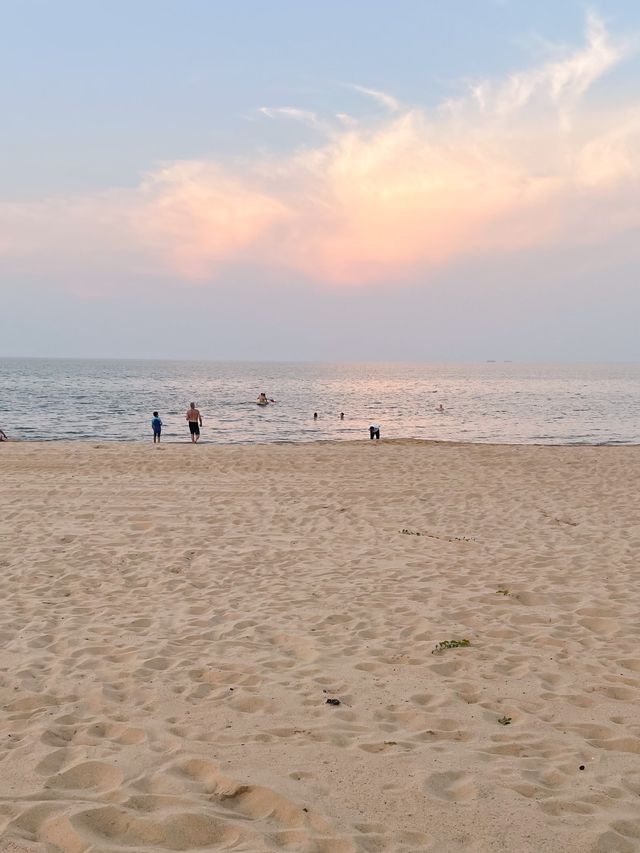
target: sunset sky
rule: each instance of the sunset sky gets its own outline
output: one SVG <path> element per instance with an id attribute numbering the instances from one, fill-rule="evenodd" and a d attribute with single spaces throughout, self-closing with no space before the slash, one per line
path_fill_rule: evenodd
<path id="1" fill-rule="evenodd" d="M 0 180 L 0 355 L 356 360 L 640 360 L 640 7 L 635 0 L 602 0 L 590 6 L 573 0 L 321 0 L 95 0 L 2 0 Z"/>

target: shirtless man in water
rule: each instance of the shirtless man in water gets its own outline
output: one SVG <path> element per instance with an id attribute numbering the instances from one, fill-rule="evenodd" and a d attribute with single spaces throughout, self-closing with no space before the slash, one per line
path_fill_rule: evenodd
<path id="1" fill-rule="evenodd" d="M 196 444 L 200 436 L 200 428 L 203 424 L 202 418 L 199 410 L 195 407 L 195 403 L 191 402 L 185 417 L 188 422 L 191 435 L 191 442 Z"/>

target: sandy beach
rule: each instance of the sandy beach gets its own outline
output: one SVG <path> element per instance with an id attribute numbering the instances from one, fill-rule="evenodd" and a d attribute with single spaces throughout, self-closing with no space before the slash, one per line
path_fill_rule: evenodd
<path id="1" fill-rule="evenodd" d="M 628 853 L 640 850 L 640 610 L 638 590 L 640 546 L 640 447 L 485 446 L 385 440 L 301 445 L 195 446 L 185 444 L 11 443 L 0 446 L 2 505 L 0 523 L 0 850 L 14 853 L 167 850 L 309 851 L 315 853 L 370 851 Z M 443 641 L 470 643 L 435 651 Z"/>

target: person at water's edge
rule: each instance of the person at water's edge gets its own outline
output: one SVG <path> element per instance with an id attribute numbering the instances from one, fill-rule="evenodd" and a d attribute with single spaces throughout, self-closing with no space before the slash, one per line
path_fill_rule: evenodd
<path id="1" fill-rule="evenodd" d="M 377 424 L 373 424 L 369 426 L 370 438 L 371 440 L 376 439 L 377 441 L 380 437 L 380 426 Z"/>
<path id="2" fill-rule="evenodd" d="M 153 433 L 153 444 L 160 443 L 162 427 L 162 420 L 160 419 L 158 411 L 154 411 L 153 416 L 151 420 L 151 424 Z"/>
<path id="3" fill-rule="evenodd" d="M 191 402 L 188 410 L 186 414 L 186 420 L 188 421 L 192 443 L 197 443 L 200 436 L 200 428 L 203 424 L 202 418 L 199 410 L 195 407 L 195 403 Z"/>

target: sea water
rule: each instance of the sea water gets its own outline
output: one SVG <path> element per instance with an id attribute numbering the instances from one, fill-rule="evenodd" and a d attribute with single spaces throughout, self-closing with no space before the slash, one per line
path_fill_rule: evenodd
<path id="1" fill-rule="evenodd" d="M 158 410 L 163 421 L 164 441 L 189 441 L 185 412 L 191 400 L 196 402 L 204 419 L 201 441 L 219 443 L 332 440 L 367 438 L 369 423 L 380 424 L 383 438 L 412 438 L 501 443 L 619 444 L 640 443 L 640 364 L 523 364 L 501 363 L 466 364 L 370 363 L 364 364 L 207 362 L 130 360 L 0 359 L 0 425 L 12 438 L 39 440 L 117 440 L 151 441 L 151 412 Z M 259 408 L 254 402 L 261 391 L 278 402 Z"/>

